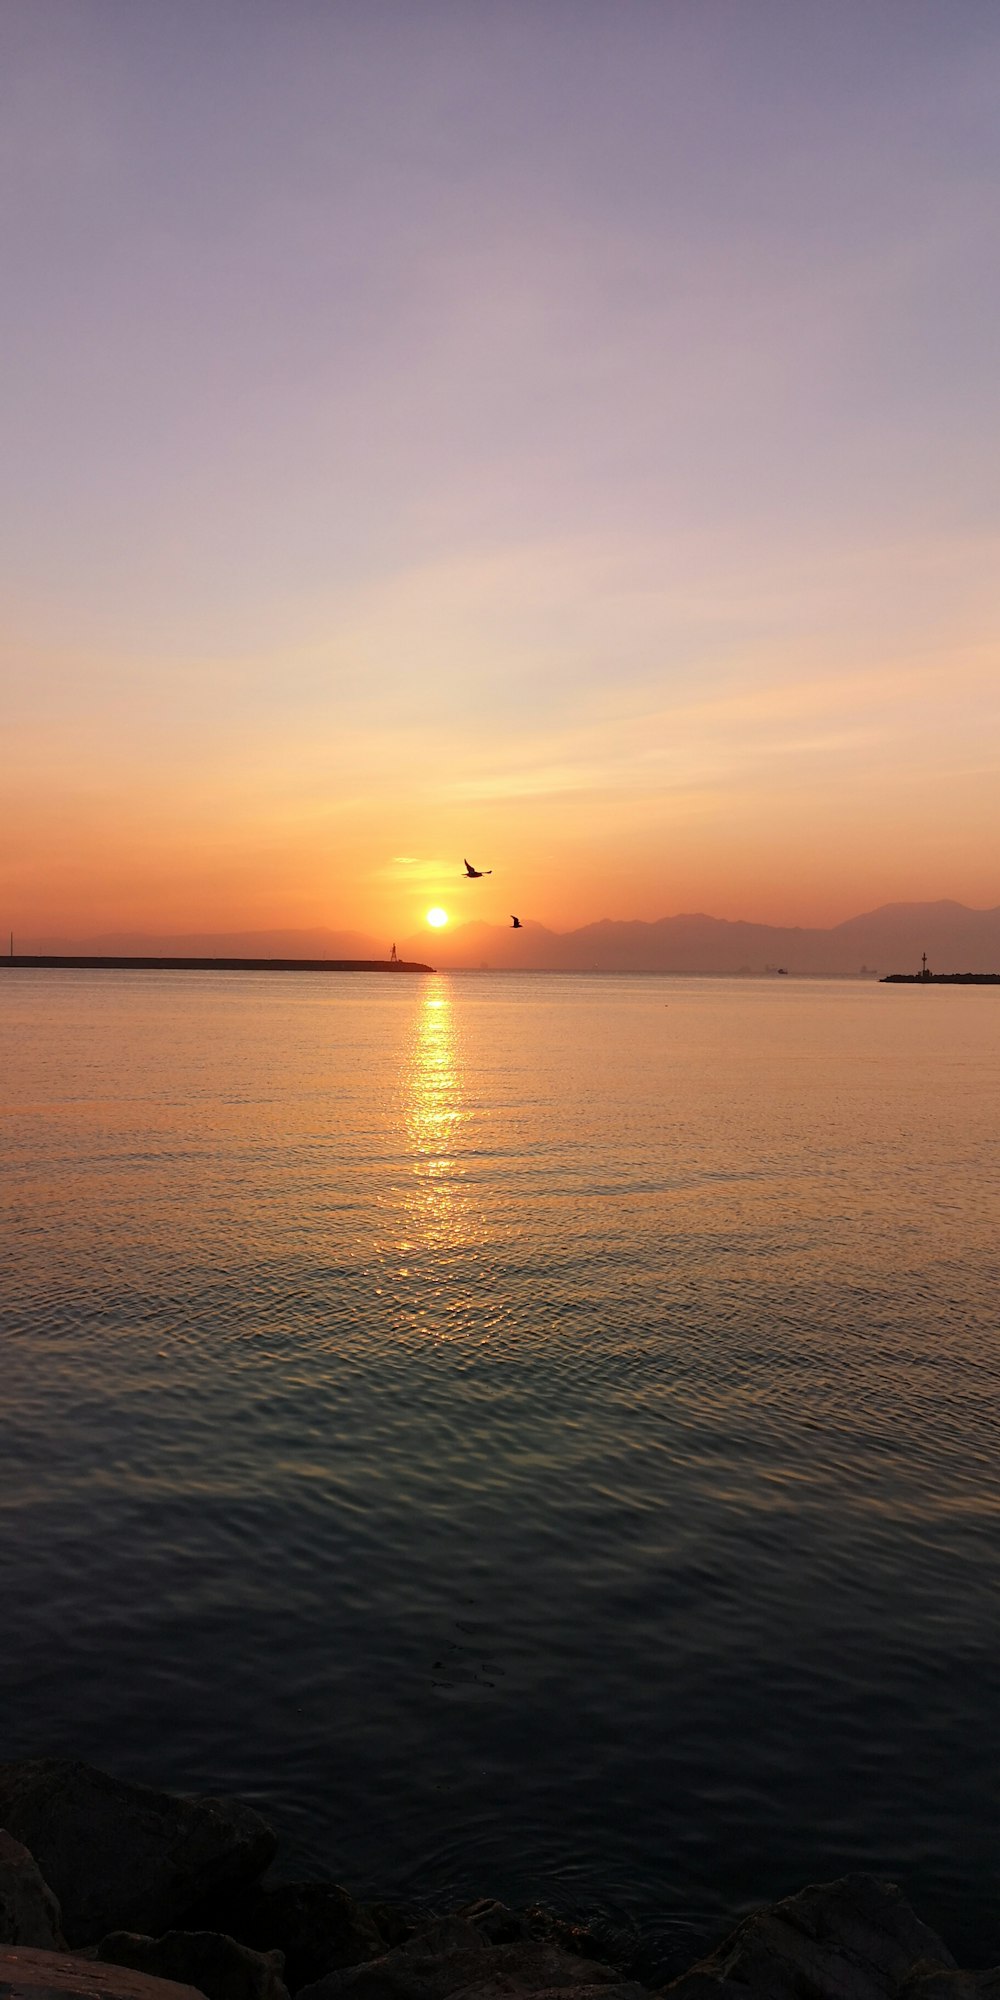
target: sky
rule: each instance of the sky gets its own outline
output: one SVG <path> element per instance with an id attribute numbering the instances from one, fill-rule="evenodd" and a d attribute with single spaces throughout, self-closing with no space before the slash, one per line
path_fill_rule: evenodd
<path id="1" fill-rule="evenodd" d="M 18 937 L 324 926 L 409 935 L 431 906 L 504 923 L 510 910 L 553 927 L 696 910 L 773 922 L 827 924 L 887 901 L 952 896 L 979 906 L 1000 903 L 1000 739 L 997 329 L 1000 324 L 1000 9 L 990 0 L 428 0 L 0 0 L 0 684 L 3 726 L 0 924 Z M 462 883 L 464 856 L 493 876 Z"/>

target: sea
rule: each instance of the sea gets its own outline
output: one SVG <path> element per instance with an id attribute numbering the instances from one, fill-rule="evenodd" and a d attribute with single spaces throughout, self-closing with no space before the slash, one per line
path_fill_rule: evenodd
<path id="1" fill-rule="evenodd" d="M 793 979 L 467 973 L 447 976 L 13 970 L 0 974 L 2 1281 L 0 1293 L 0 1756 L 71 1755 L 166 1789 L 242 1794 L 274 1822 L 285 1876 L 332 1875 L 357 1893 L 444 1908 L 485 1893 L 591 1920 L 664 1976 L 680 1970 L 751 1907 L 854 1869 L 894 1878 L 967 1964 L 1000 1960 L 997 1882 L 1000 1721 L 1000 992 Z"/>

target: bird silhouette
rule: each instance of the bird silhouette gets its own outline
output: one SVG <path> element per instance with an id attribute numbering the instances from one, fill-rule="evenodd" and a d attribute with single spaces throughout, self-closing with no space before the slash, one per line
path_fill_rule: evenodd
<path id="1" fill-rule="evenodd" d="M 514 929 L 518 929 L 522 928 L 521 921 L 516 915 L 512 915 L 512 926 Z"/>
<path id="2" fill-rule="evenodd" d="M 485 875 L 491 875 L 493 871 L 491 870 L 484 871 L 474 868 L 466 858 L 464 864 L 467 879 L 481 879 Z"/>

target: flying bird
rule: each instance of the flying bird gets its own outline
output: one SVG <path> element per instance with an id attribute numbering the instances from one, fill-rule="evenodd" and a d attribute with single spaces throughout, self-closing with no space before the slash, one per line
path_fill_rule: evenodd
<path id="1" fill-rule="evenodd" d="M 466 858 L 464 864 L 467 879 L 481 879 L 485 875 L 491 875 L 493 871 L 491 870 L 484 871 L 474 868 Z"/>
<path id="2" fill-rule="evenodd" d="M 512 915 L 512 928 L 517 929 L 522 928 L 520 919 L 516 915 Z"/>

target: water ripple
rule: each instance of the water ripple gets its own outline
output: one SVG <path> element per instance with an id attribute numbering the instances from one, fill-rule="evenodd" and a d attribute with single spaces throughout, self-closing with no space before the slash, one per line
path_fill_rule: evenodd
<path id="1" fill-rule="evenodd" d="M 998 1067 L 994 995 L 969 992 L 933 1014 L 874 986 L 639 979 L 300 980 L 25 973 L 4 980 L 4 1375 L 0 1582 L 16 1646 L 0 1658 L 5 1754 L 71 1751 L 157 1782 L 246 1792 L 274 1815 L 292 1866 L 330 1868 L 362 1890 L 437 1899 L 485 1891 L 590 1911 L 668 1970 L 748 1904 L 850 1866 L 897 1875 L 969 1958 L 1000 1957 L 991 1887 L 995 1784 L 987 1755 L 998 1705 Z"/>

